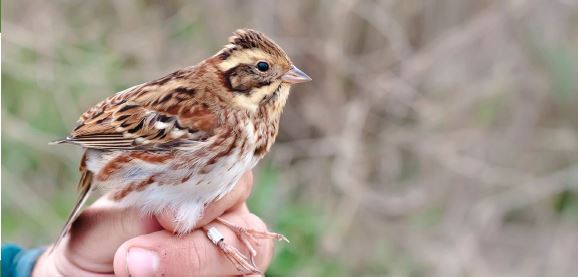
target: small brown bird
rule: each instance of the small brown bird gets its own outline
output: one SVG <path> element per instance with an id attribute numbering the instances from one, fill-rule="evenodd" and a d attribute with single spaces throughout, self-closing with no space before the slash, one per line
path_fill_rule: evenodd
<path id="1" fill-rule="evenodd" d="M 79 183 L 80 196 L 54 246 L 58 245 L 79 213 L 91 190 L 97 188 L 106 192 L 110 201 L 120 207 L 137 207 L 145 213 L 157 215 L 169 210 L 176 214 L 177 233 L 182 234 L 191 231 L 201 214 L 205 205 L 222 197 L 230 191 L 245 172 L 253 168 L 269 150 L 277 135 L 280 116 L 288 97 L 291 85 L 312 80 L 307 75 L 293 65 L 286 53 L 273 41 L 261 33 L 250 29 L 242 29 L 235 32 L 225 47 L 216 54 L 194 66 L 181 69 L 159 79 L 132 87 L 107 98 L 84 113 L 68 138 L 54 143 L 69 143 L 81 146 L 85 149 L 80 165 L 82 176 Z M 243 273 L 258 272 L 253 261 L 255 253 L 252 248 L 250 260 L 235 249 L 225 244 L 221 235 L 216 229 L 210 229 L 207 235 Z M 234 230 L 250 249 L 255 238 L 286 239 L 280 234 L 243 229 L 219 219 Z"/>

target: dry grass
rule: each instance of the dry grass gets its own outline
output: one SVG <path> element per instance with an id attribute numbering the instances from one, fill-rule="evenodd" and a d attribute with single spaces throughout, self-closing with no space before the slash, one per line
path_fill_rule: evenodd
<path id="1" fill-rule="evenodd" d="M 407 0 L 355 1 L 82 1 L 4 1 L 3 89 L 2 102 L 3 240 L 33 245 L 46 243 L 56 232 L 71 203 L 79 150 L 48 147 L 46 142 L 65 134 L 81 111 L 108 94 L 196 62 L 219 49 L 233 29 L 248 26 L 264 31 L 283 45 L 297 65 L 313 77 L 314 82 L 295 88 L 284 114 L 280 136 L 266 164 L 260 166 L 261 180 L 251 203 L 254 210 L 297 243 L 281 248 L 271 274 L 303 275 L 368 274 L 406 276 L 569 276 L 578 271 L 578 154 L 578 2 L 573 0 L 469 1 L 449 0 L 429 1 Z"/>

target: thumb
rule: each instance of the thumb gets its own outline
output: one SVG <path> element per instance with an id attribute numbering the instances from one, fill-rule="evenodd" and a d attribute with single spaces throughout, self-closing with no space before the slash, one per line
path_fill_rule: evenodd
<path id="1" fill-rule="evenodd" d="M 113 271 L 113 261 L 116 250 L 126 241 L 139 235 L 153 232 L 162 229 L 154 217 L 144 215 L 138 209 L 127 208 L 121 209 L 115 206 L 109 201 L 104 196 L 80 214 L 72 226 L 68 236 L 58 248 L 54 251 L 53 255 L 62 258 L 60 272 L 69 272 L 65 270 L 67 266 L 76 267 L 81 270 L 90 272 L 109 273 Z"/>

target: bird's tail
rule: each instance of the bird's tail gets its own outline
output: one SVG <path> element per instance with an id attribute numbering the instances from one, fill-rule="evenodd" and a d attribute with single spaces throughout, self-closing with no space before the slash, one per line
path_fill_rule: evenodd
<path id="1" fill-rule="evenodd" d="M 82 208 L 89 196 L 89 192 L 91 191 L 91 188 L 93 173 L 85 169 L 82 174 L 82 176 L 79 182 L 80 193 L 76 203 L 69 216 L 64 226 L 49 253 L 51 253 L 59 244 L 69 231 L 72 224 L 75 220 L 79 214 Z"/>

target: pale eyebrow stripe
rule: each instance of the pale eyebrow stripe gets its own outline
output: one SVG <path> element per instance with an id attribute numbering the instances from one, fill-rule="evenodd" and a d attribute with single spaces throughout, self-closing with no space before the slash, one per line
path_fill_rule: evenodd
<path id="1" fill-rule="evenodd" d="M 257 48 L 247 49 L 239 50 L 234 52 L 226 59 L 217 65 L 221 71 L 226 71 L 240 64 L 251 64 L 259 60 L 267 60 L 268 54 L 262 50 Z"/>

